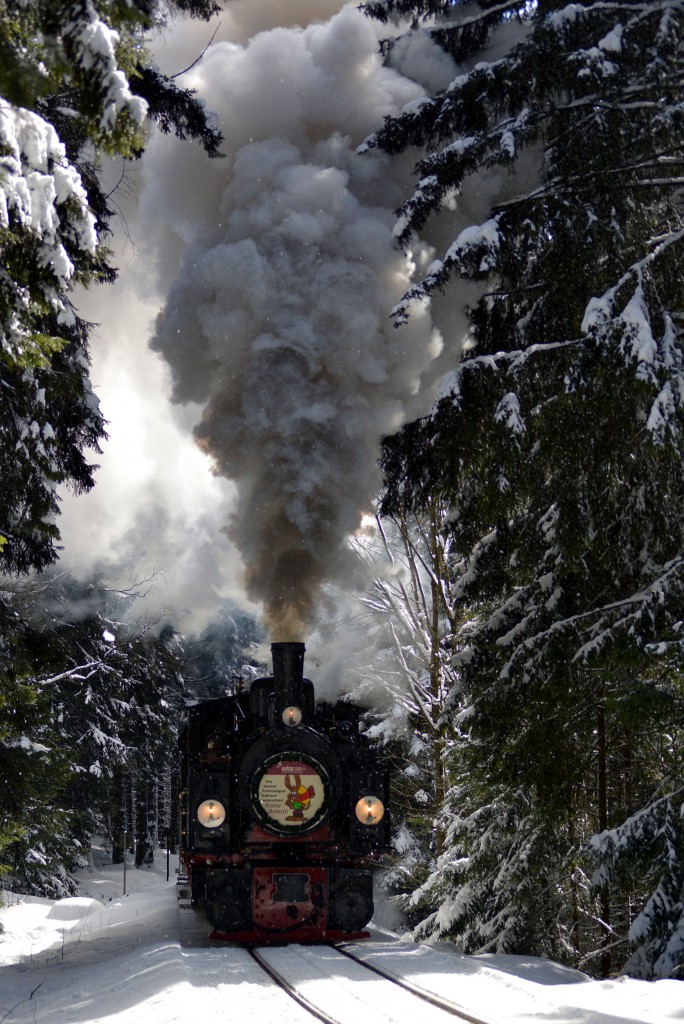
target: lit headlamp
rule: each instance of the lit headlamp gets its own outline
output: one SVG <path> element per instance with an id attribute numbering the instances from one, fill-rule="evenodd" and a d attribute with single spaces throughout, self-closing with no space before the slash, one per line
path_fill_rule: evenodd
<path id="1" fill-rule="evenodd" d="M 203 826 L 210 829 L 220 827 L 224 822 L 226 818 L 226 810 L 224 806 L 220 801 L 212 799 L 207 799 L 202 802 L 197 809 L 197 820 Z"/>
<path id="2" fill-rule="evenodd" d="M 365 795 L 358 800 L 355 809 L 356 817 L 361 824 L 370 826 L 377 825 L 382 819 L 385 812 L 385 808 L 383 803 L 378 797 L 371 795 Z"/>
<path id="3" fill-rule="evenodd" d="M 282 720 L 285 725 L 294 727 L 299 725 L 302 720 L 302 712 L 297 706 L 287 706 L 282 713 Z"/>

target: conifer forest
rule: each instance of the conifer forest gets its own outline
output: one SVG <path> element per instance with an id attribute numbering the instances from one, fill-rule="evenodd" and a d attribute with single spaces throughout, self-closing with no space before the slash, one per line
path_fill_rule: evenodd
<path id="1" fill-rule="evenodd" d="M 138 865 L 178 842 L 176 736 L 186 703 L 231 692 L 266 671 L 263 645 L 273 639 L 305 640 L 315 672 L 340 663 L 338 690 L 364 705 L 366 732 L 392 769 L 394 850 L 381 879 L 398 930 L 424 942 L 450 941 L 463 951 L 545 956 L 598 977 L 684 978 L 684 0 L 372 0 L 295 6 L 287 29 L 262 24 L 249 43 L 231 40 L 231 6 L 262 18 L 262 0 L 0 0 L 0 890 L 57 898 L 76 892 L 69 872 L 87 863 L 92 839 L 102 835 L 117 864 L 130 847 Z M 60 526 L 66 497 L 96 491 L 109 433 L 90 362 L 109 327 L 81 313 L 82 294 L 92 310 L 117 280 L 122 190 L 147 173 L 139 204 L 162 225 L 148 242 L 165 252 L 162 198 L 177 176 L 187 199 L 173 278 L 136 343 L 165 359 L 174 403 L 200 409 L 193 435 L 218 477 L 236 486 L 221 543 L 236 546 L 245 602 L 230 597 L 191 622 L 154 594 L 165 569 L 147 564 L 143 549 L 125 566 L 92 549 L 87 573 L 72 567 Z M 275 127 L 250 98 L 297 45 L 298 87 L 284 85 Z M 162 72 L 164 47 L 179 24 L 199 42 L 175 73 Z M 103 169 L 123 168 L 114 186 Z"/>

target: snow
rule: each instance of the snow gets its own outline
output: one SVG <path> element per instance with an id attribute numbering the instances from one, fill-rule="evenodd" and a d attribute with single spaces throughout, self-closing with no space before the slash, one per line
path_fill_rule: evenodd
<path id="1" fill-rule="evenodd" d="M 558 11 L 552 12 L 549 18 L 549 22 L 556 30 L 560 30 L 568 23 L 572 23 L 579 17 L 585 14 L 585 8 L 580 4 L 573 3 Z"/>
<path id="2" fill-rule="evenodd" d="M 64 319 L 73 316 L 61 293 L 68 290 L 75 268 L 63 243 L 67 240 L 84 252 L 94 254 L 97 244 L 95 218 L 88 207 L 86 194 L 78 170 L 67 161 L 65 148 L 51 125 L 34 112 L 14 107 L 0 98 L 0 229 L 16 226 L 36 245 L 38 265 L 48 271 L 46 278 L 40 285 L 43 299 Z M 12 297 L 0 328 L 0 347 L 21 352 L 29 336 L 22 319 L 29 305 L 27 289 L 12 283 L 10 290 Z"/>
<path id="3" fill-rule="evenodd" d="M 618 23 L 609 33 L 598 42 L 598 47 L 604 51 L 618 53 L 622 51 L 622 40 L 623 30 L 622 25 Z"/>
<path id="4" fill-rule="evenodd" d="M 410 101 L 409 103 L 405 104 L 402 110 L 402 114 L 417 114 L 424 110 L 425 107 L 431 105 L 431 99 L 423 97 L 418 99 Z"/>
<path id="5" fill-rule="evenodd" d="M 16 739 L 4 740 L 3 742 L 5 747 L 18 747 L 34 753 L 44 753 L 49 752 L 49 748 L 39 743 L 34 742 L 24 735 L 22 735 Z"/>
<path id="6" fill-rule="evenodd" d="M 79 246 L 92 254 L 96 249 L 95 219 L 88 209 L 86 195 L 77 170 L 66 161 L 66 152 L 53 127 L 38 115 L 26 110 L 14 108 L 3 100 L 0 104 L 0 141 L 6 150 L 0 163 L 0 227 L 9 226 L 9 211 L 13 210 L 18 221 L 52 248 L 54 259 L 60 263 L 63 286 L 71 275 L 68 258 L 59 243 L 60 218 L 57 207 L 70 201 L 74 208 L 69 226 L 76 233 Z"/>
<path id="7" fill-rule="evenodd" d="M 501 400 L 495 413 L 495 420 L 507 426 L 510 431 L 515 434 L 519 434 L 524 433 L 526 429 L 524 421 L 522 417 L 518 398 L 515 393 L 509 391 Z"/>
<path id="8" fill-rule="evenodd" d="M 0 1018 L 11 1024 L 139 1024 L 166 1024 L 214 1018 L 231 1022 L 247 1018 L 255 1024 L 275 1024 L 286 1017 L 290 1024 L 305 1024 L 313 1018 L 272 984 L 244 949 L 207 941 L 207 926 L 175 898 L 175 857 L 166 881 L 166 853 L 158 850 L 152 867 L 139 869 L 127 864 L 127 896 L 123 894 L 123 867 L 108 865 L 103 851 L 94 850 L 95 871 L 79 873 L 80 896 L 58 901 L 7 894 L 13 905 L 0 909 Z M 594 982 L 578 972 L 538 958 L 494 955 L 464 956 L 445 942 L 434 948 L 404 940 L 378 926 L 368 941 L 351 945 L 350 950 L 381 971 L 403 978 L 413 987 L 460 1005 L 465 1011 L 491 1021 L 503 1020 L 524 1024 L 542 1020 L 556 1024 L 615 1024 L 632 1021 L 655 1024 L 684 1020 L 684 982 L 670 980 L 646 982 L 625 978 Z M 312 1003 L 329 1007 L 341 1023 L 374 1020 L 395 1024 L 415 1019 L 448 1021 L 450 1015 L 379 978 L 368 979 L 362 968 L 328 947 L 302 947 L 295 944 L 261 952 L 282 973 L 295 976 L 302 995 Z"/>
<path id="9" fill-rule="evenodd" d="M 125 74 L 118 68 L 116 48 L 120 40 L 119 34 L 99 18 L 91 0 L 87 0 L 83 19 L 72 24 L 67 31 L 72 35 L 77 48 L 77 60 L 86 71 L 98 70 L 101 76 L 104 93 L 103 112 L 100 121 L 103 130 L 113 129 L 120 113 L 124 110 L 128 110 L 136 124 L 141 125 L 146 117 L 148 107 L 146 101 L 131 93 Z"/>
<path id="10" fill-rule="evenodd" d="M 652 405 L 647 422 L 647 428 L 656 439 L 661 438 L 667 427 L 675 423 L 676 403 L 670 381 L 666 381 Z"/>
<path id="11" fill-rule="evenodd" d="M 472 225 L 462 230 L 456 239 L 448 249 L 445 258 L 445 262 L 458 261 L 468 256 L 470 249 L 484 250 L 478 268 L 479 272 L 484 273 L 495 266 L 500 243 L 498 225 L 498 217 L 494 217 L 481 224 Z"/>

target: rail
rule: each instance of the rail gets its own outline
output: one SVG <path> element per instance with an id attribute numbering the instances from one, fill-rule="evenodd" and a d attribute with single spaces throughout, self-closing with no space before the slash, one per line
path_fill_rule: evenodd
<path id="1" fill-rule="evenodd" d="M 381 977 L 392 982 L 421 999 L 449 1013 L 473 1024 L 491 1024 L 479 1018 L 475 1017 L 453 1003 L 436 994 L 427 992 L 423 989 L 376 966 L 371 964 L 364 959 L 353 954 L 342 944 L 335 944 L 333 948 L 345 956 Z"/>
<path id="2" fill-rule="evenodd" d="M 413 997 L 469 1024 L 491 1024 L 475 1016 L 441 996 L 429 992 L 368 962 L 362 957 L 357 956 L 341 944 L 335 943 L 322 947 L 313 947 L 318 950 L 328 949 L 353 962 L 370 974 L 380 978 L 410 993 Z M 301 986 L 287 976 L 288 972 L 279 970 L 268 960 L 268 948 L 262 951 L 258 948 L 250 948 L 249 953 L 255 961 L 276 984 L 309 1013 L 324 1024 L 343 1024 L 351 1019 L 348 1012 L 334 1015 L 315 1003 L 302 992 Z M 329 979 L 334 985 L 334 975 Z M 439 1015 L 433 1019 L 439 1021 Z M 388 1020 L 394 1019 L 389 1015 Z"/>

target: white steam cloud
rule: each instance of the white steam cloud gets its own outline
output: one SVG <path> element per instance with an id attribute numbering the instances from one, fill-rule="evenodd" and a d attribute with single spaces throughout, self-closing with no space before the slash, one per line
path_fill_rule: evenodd
<path id="1" fill-rule="evenodd" d="M 137 264 L 127 268 L 123 257 L 120 282 L 112 289 L 99 288 L 79 297 L 79 312 L 99 325 L 93 347 L 92 381 L 108 423 L 109 440 L 104 444 L 94 489 L 86 495 L 63 494 L 59 526 L 64 547 L 59 567 L 85 579 L 101 576 L 110 584 L 144 594 L 131 609 L 133 616 L 167 617 L 184 630 L 198 633 L 226 602 L 245 604 L 243 591 L 237 582 L 241 563 L 222 533 L 226 506 L 231 502 L 235 487 L 211 474 L 209 462 L 192 441 L 191 427 L 199 412 L 195 408 L 169 409 L 169 369 L 146 346 L 160 302 L 154 295 L 142 299 L 136 294 Z"/>
<path id="2" fill-rule="evenodd" d="M 152 347 L 164 356 L 171 370 L 174 401 L 203 406 L 195 436 L 220 475 L 237 483 L 237 499 L 227 529 L 244 562 L 246 593 L 262 605 L 271 639 L 301 639 L 315 620 L 325 582 L 349 579 L 355 566 L 347 540 L 378 489 L 377 457 L 381 438 L 430 406 L 429 380 L 442 345 L 427 308 L 415 310 L 409 326 L 397 332 L 387 316 L 428 254 L 401 255 L 392 243 L 393 209 L 398 205 L 407 167 L 380 154 L 357 155 L 355 148 L 389 114 L 422 95 L 421 87 L 379 63 L 376 30 L 354 7 L 346 6 L 327 22 L 263 32 L 243 44 L 215 43 L 186 79 L 219 115 L 227 157 L 207 164 L 164 138 L 154 144 L 146 166 L 147 185 L 141 199 L 146 232 L 163 256 L 158 268 L 162 280 L 176 265 L 178 272 L 156 326 Z"/>
<path id="3" fill-rule="evenodd" d="M 160 569 L 149 596 L 134 609 L 167 614 L 179 628 L 197 633 L 230 601 L 265 610 L 269 639 L 306 639 L 311 657 L 336 664 L 331 614 L 360 580 L 347 540 L 378 489 L 379 440 L 429 409 L 440 380 L 455 365 L 468 325 L 463 309 L 478 298 L 482 286 L 460 284 L 413 314 L 410 325 L 395 331 L 388 314 L 408 286 L 466 225 L 488 218 L 491 198 L 516 189 L 515 176 L 496 171 L 475 178 L 431 226 L 429 242 L 405 257 L 392 245 L 393 212 L 409 194 L 415 154 L 390 158 L 375 152 L 359 156 L 355 148 L 389 115 L 451 80 L 458 70 L 424 32 L 406 39 L 393 50 L 390 69 L 382 66 L 376 43 L 387 30 L 338 0 L 232 0 L 212 26 L 183 19 L 160 39 L 156 56 L 166 74 L 176 74 L 196 62 L 218 23 L 214 43 L 181 82 L 196 89 L 218 117 L 225 139 L 225 159 L 209 160 L 198 145 L 158 136 L 129 174 L 142 181 L 136 198 L 114 193 L 125 212 L 117 242 L 122 277 L 113 289 L 99 288 L 83 297 L 80 312 L 100 325 L 93 347 L 93 378 L 110 429 L 94 491 L 79 498 L 65 496 L 60 526 L 65 544 L 62 566 L 82 574 L 120 569 L 138 561 L 141 571 Z M 114 166 L 110 175 L 112 188 L 121 170 Z"/>

